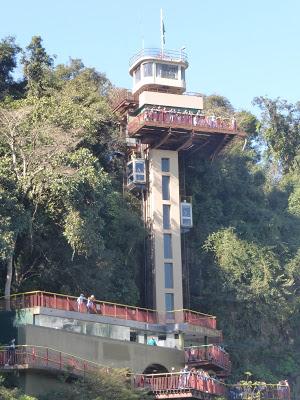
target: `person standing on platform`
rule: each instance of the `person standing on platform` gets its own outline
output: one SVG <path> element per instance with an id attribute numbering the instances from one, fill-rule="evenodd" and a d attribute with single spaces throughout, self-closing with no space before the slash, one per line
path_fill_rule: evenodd
<path id="1" fill-rule="evenodd" d="M 16 360 L 15 361 L 16 356 L 15 352 L 16 348 L 15 343 L 15 339 L 13 338 L 10 342 L 8 347 L 7 356 L 7 361 L 5 365 L 14 365 Z"/>
<path id="2" fill-rule="evenodd" d="M 149 339 L 147 343 L 149 345 L 153 346 L 157 346 L 157 345 L 156 341 L 154 337 L 153 337 Z"/>
<path id="3" fill-rule="evenodd" d="M 84 310 L 84 304 L 85 304 L 87 300 L 84 295 L 85 294 L 80 294 L 80 295 L 77 299 L 77 306 L 78 312 L 83 312 Z"/>
<path id="4" fill-rule="evenodd" d="M 95 302 L 95 297 L 94 295 L 90 295 L 92 296 L 88 297 L 87 304 L 87 312 L 90 313 L 95 313 L 95 307 L 94 300 Z"/>

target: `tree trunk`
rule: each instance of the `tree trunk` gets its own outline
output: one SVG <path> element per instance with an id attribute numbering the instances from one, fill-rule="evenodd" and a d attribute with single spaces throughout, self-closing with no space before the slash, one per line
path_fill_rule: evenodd
<path id="1" fill-rule="evenodd" d="M 5 293 L 4 291 L 5 299 L 5 307 L 6 311 L 10 311 L 11 309 L 10 305 L 11 287 L 13 271 L 13 262 L 14 248 L 13 248 L 8 258 L 7 263 L 7 272 L 5 286 Z"/>

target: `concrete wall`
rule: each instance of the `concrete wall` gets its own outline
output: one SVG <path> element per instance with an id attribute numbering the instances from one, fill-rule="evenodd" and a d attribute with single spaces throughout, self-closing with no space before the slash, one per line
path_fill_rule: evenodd
<path id="1" fill-rule="evenodd" d="M 139 96 L 139 108 L 146 104 L 174 107 L 196 109 L 203 109 L 203 98 L 198 96 L 191 96 L 162 93 L 147 91 L 143 91 Z"/>
<path id="2" fill-rule="evenodd" d="M 98 363 L 102 365 L 118 368 L 130 368 L 133 372 L 142 373 L 150 364 L 159 364 L 170 370 L 172 366 L 178 369 L 184 364 L 184 352 L 179 350 L 152 346 L 130 342 L 116 340 L 73 333 L 55 329 L 36 326 L 27 325 L 19 327 L 18 344 L 37 345 L 48 347 L 80 357 L 84 359 Z"/>

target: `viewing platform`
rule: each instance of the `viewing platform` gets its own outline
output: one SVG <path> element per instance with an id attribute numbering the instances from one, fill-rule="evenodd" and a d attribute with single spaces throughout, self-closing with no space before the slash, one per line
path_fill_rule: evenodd
<path id="1" fill-rule="evenodd" d="M 246 384 L 228 385 L 216 379 L 204 376 L 197 372 L 180 372 L 176 373 L 149 375 L 136 375 L 134 382 L 135 387 L 145 389 L 154 394 L 156 399 L 183 399 L 185 398 L 206 400 L 219 398 L 231 400 L 236 400 L 240 399 L 249 400 L 290 400 L 290 389 L 287 385 L 259 383 L 255 384 Z"/>
<path id="2" fill-rule="evenodd" d="M 185 360 L 189 367 L 203 367 L 214 370 L 218 376 L 227 377 L 231 372 L 231 362 L 228 353 L 223 349 L 219 346 L 215 345 L 206 345 L 197 347 L 194 346 L 185 348 Z"/>
<path id="3" fill-rule="evenodd" d="M 246 136 L 245 132 L 239 129 L 234 118 L 230 119 L 221 118 L 186 112 L 180 112 L 169 110 L 165 111 L 162 109 L 150 109 L 142 112 L 138 115 L 131 118 L 128 124 L 128 133 L 129 137 L 139 138 L 142 143 L 149 144 L 152 148 L 159 149 L 165 149 L 178 151 L 183 150 L 188 150 L 196 146 L 204 146 L 219 151 L 229 142 L 235 137 L 240 137 L 242 138 Z"/>
<path id="4" fill-rule="evenodd" d="M 179 310 L 175 310 L 162 314 L 150 309 L 102 301 L 95 300 L 92 314 L 121 319 L 128 321 L 135 321 L 149 324 L 168 323 L 185 323 L 216 330 L 216 317 L 211 315 L 206 314 L 185 309 Z M 34 291 L 25 293 L 12 295 L 10 298 L 10 309 L 22 309 L 38 307 L 43 307 L 53 309 L 76 312 L 87 313 L 87 309 L 84 307 L 79 308 L 77 302 L 77 297 L 40 291 Z M 6 305 L 3 296 L 0 300 L 0 310 L 6 310 Z"/>

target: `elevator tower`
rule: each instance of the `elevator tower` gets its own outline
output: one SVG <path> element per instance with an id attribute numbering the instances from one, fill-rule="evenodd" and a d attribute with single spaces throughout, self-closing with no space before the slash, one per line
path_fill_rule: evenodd
<path id="1" fill-rule="evenodd" d="M 143 217 L 146 225 L 150 232 L 151 251 L 147 254 L 148 283 L 151 290 L 148 294 L 148 304 L 158 311 L 161 322 L 180 322 L 183 308 L 182 265 L 181 234 L 193 226 L 191 201 L 180 198 L 180 178 L 178 156 L 181 151 L 187 154 L 198 152 L 200 157 L 213 157 L 218 153 L 236 136 L 245 136 L 237 128 L 235 119 L 223 119 L 207 115 L 203 109 L 203 99 L 201 95 L 186 93 L 186 70 L 188 66 L 187 54 L 182 51 L 171 51 L 151 48 L 142 50 L 130 59 L 129 72 L 133 79 L 132 92 L 125 95 L 114 110 L 121 114 L 123 131 L 126 136 L 129 150 L 128 154 L 127 183 L 128 189 L 139 193 L 143 206 Z"/>

